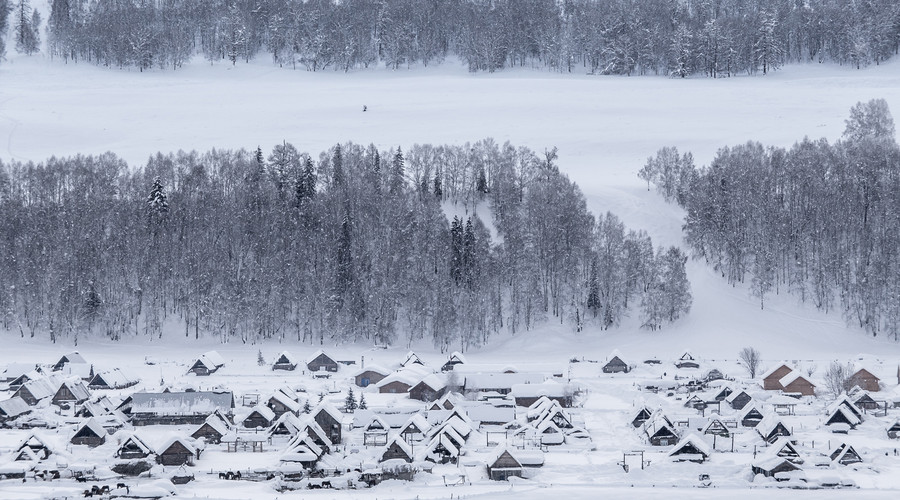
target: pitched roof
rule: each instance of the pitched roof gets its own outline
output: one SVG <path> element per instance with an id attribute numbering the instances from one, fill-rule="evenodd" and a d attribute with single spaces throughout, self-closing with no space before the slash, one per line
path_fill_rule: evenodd
<path id="1" fill-rule="evenodd" d="M 383 376 L 387 376 L 393 372 L 389 369 L 385 368 L 380 365 L 374 364 L 369 364 L 365 367 L 360 369 L 354 373 L 354 377 L 358 376 L 367 372 L 371 372 L 379 374 Z"/>
<path id="2" fill-rule="evenodd" d="M 309 364 L 316 360 L 319 356 L 323 355 L 330 360 L 333 361 L 333 358 L 332 358 L 326 354 L 323 350 L 318 350 L 309 357 L 307 359 L 305 364 Z"/>
<path id="3" fill-rule="evenodd" d="M 689 433 L 682 438 L 669 453 L 669 456 L 675 456 L 687 453 L 692 448 L 701 454 L 705 458 L 710 456 L 712 452 L 711 446 L 699 436 L 693 433 Z"/>
<path id="4" fill-rule="evenodd" d="M 410 390 L 421 384 L 435 391 L 440 391 L 446 387 L 446 379 L 444 376 L 437 374 L 429 374 L 417 382 Z"/>
<path id="5" fill-rule="evenodd" d="M 98 437 L 104 437 L 108 434 L 105 429 L 95 418 L 90 418 L 82 424 L 76 432 L 75 435 L 81 434 L 84 430 L 88 430 Z"/>
<path id="6" fill-rule="evenodd" d="M 270 422 L 274 421 L 276 417 L 274 412 L 268 407 L 264 405 L 258 405 L 251 408 L 239 421 L 244 422 L 248 418 L 255 413 L 259 414 L 262 417 L 267 421 Z"/>
<path id="7" fill-rule="evenodd" d="M 283 362 L 282 357 L 288 363 L 294 365 L 299 364 L 299 359 L 294 355 L 288 351 L 282 351 L 276 359 L 276 363 Z"/>
<path id="8" fill-rule="evenodd" d="M 30 412 L 31 410 L 30 406 L 21 398 L 17 396 L 13 397 L 2 401 L 0 401 L 0 414 L 10 419 L 15 418 L 23 414 Z"/>
<path id="9" fill-rule="evenodd" d="M 546 379 L 543 375 L 535 373 L 471 373 L 464 376 L 464 386 L 467 391 L 478 391 L 502 389 L 507 390 L 511 390 L 515 384 L 537 384 L 541 383 Z"/>
<path id="10" fill-rule="evenodd" d="M 266 401 L 267 403 L 273 399 L 285 406 L 288 410 L 293 412 L 297 412 L 302 409 L 302 405 L 297 401 L 293 399 L 282 391 L 278 390 L 273 393 Z"/>
<path id="11" fill-rule="evenodd" d="M 777 371 L 783 367 L 789 369 L 787 370 L 793 371 L 793 369 L 788 365 L 784 363 L 777 363 L 760 375 L 760 379 L 764 379 L 768 378 L 772 375 Z"/>
<path id="12" fill-rule="evenodd" d="M 424 363 L 413 351 L 409 351 L 404 359 L 400 364 L 401 368 L 411 364 L 415 364 L 424 365 Z"/>
<path id="13" fill-rule="evenodd" d="M 220 367 L 225 365 L 225 360 L 217 351 L 213 350 L 214 351 L 209 351 L 200 356 L 204 358 L 213 364 L 214 367 Z"/>
<path id="14" fill-rule="evenodd" d="M 54 396 L 59 388 L 59 383 L 55 377 L 47 376 L 30 380 L 24 384 L 20 390 L 24 389 L 28 391 L 35 399 L 39 400 Z"/>
<path id="15" fill-rule="evenodd" d="M 73 352 L 69 353 L 62 356 L 60 358 L 57 362 L 57 364 L 66 363 L 81 363 L 83 364 L 87 362 L 77 350 Z"/>
<path id="16" fill-rule="evenodd" d="M 815 387 L 815 385 L 811 382 L 798 371 L 797 370 L 793 370 L 779 380 L 779 385 L 780 383 L 783 387 L 787 387 L 790 384 L 798 380 L 802 380 L 806 382 Z"/>
<path id="17" fill-rule="evenodd" d="M 96 386 L 105 385 L 111 389 L 126 388 L 139 382 L 139 378 L 133 376 L 117 368 L 115 369 L 95 374 L 93 378 L 88 382 L 88 386 Z"/>
<path id="18" fill-rule="evenodd" d="M 76 400 L 77 401 L 81 401 L 86 400 L 90 398 L 90 392 L 88 388 L 84 385 L 83 381 L 79 380 L 75 381 L 70 380 L 70 381 L 63 382 L 59 388 L 66 387 Z M 57 394 L 59 392 L 58 390 L 53 394 Z"/>
<path id="19" fill-rule="evenodd" d="M 123 437 L 126 439 L 119 441 L 122 443 L 119 447 L 120 450 L 126 446 L 127 444 L 131 443 L 138 448 L 143 452 L 147 454 L 152 454 L 153 450 L 148 444 L 135 433 L 126 433 L 118 437 Z"/>

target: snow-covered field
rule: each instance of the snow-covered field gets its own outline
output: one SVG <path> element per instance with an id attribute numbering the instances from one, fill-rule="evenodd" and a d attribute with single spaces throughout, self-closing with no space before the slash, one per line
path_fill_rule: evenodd
<path id="1" fill-rule="evenodd" d="M 593 211 L 614 211 L 632 228 L 648 230 L 656 244 L 680 244 L 681 212 L 647 189 L 635 175 L 648 157 L 667 144 L 693 152 L 698 163 L 707 163 L 719 147 L 752 140 L 785 147 L 804 136 L 838 138 L 851 105 L 880 96 L 900 111 L 900 61 L 862 70 L 820 65 L 791 66 L 767 76 L 711 80 L 564 75 L 526 70 L 472 75 L 456 64 L 398 72 L 379 70 L 350 73 L 311 73 L 274 68 L 265 61 L 236 66 L 196 63 L 176 72 L 122 71 L 11 55 L 0 67 L 0 158 L 40 161 L 46 157 L 112 151 L 136 165 L 158 150 L 270 147 L 285 140 L 314 155 L 340 141 L 372 142 L 382 148 L 424 143 L 462 143 L 489 137 L 538 150 L 558 146 L 560 168 L 581 186 Z M 700 261 L 688 264 L 695 302 L 690 316 L 656 333 L 643 332 L 633 320 L 610 332 L 588 329 L 578 334 L 553 324 L 533 332 L 499 338 L 478 352 L 466 353 L 471 362 L 529 366 L 549 364 L 566 369 L 569 357 L 604 359 L 616 347 L 634 362 L 653 356 L 670 360 L 687 347 L 733 376 L 746 376 L 733 362 L 740 347 L 751 345 L 760 350 L 768 365 L 784 359 L 818 367 L 819 378 L 830 361 L 863 358 L 888 372 L 900 362 L 900 345 L 847 327 L 840 315 L 825 315 L 786 296 L 770 298 L 762 311 L 744 288 L 732 288 Z M 413 484 L 385 484 L 356 496 L 384 498 L 546 498 L 562 491 L 573 499 L 602 497 L 697 498 L 722 497 L 722 489 L 671 488 L 673 466 L 665 465 L 658 478 L 651 467 L 630 489 L 631 479 L 615 466 L 613 456 L 637 444 L 623 425 L 640 395 L 631 388 L 634 379 L 607 379 L 580 366 L 572 376 L 591 389 L 581 413 L 599 451 L 551 457 L 537 482 L 485 484 L 459 489 Z M 239 392 L 272 388 L 271 373 L 254 366 L 258 348 L 269 358 L 284 348 L 311 353 L 312 346 L 216 345 L 208 340 L 190 341 L 173 332 L 162 343 L 140 339 L 128 346 L 85 340 L 77 348 L 98 365 L 131 367 L 140 373 L 146 387 L 156 388 L 160 377 L 171 383 L 183 377 L 181 366 L 171 373 L 143 364 L 145 356 L 184 363 L 196 354 L 214 348 L 232 362 L 226 371 L 200 383 L 222 383 Z M 892 456 L 856 481 L 864 490 L 828 492 L 829 497 L 884 498 L 897 494 L 900 459 Z M 183 488 L 183 496 L 206 498 L 300 498 L 300 494 L 278 494 L 263 484 L 199 481 Z M 11 362 L 49 362 L 73 347 L 8 336 L 0 353 L 0 365 Z M 45 485 L 0 483 L 0 498 L 43 498 L 49 494 Z M 818 498 L 824 493 L 740 488 L 741 498 Z M 711 463 L 712 477 L 736 474 L 730 458 L 717 455 Z M 341 346 L 335 349 L 340 358 L 357 359 L 369 353 L 369 346 Z M 417 353 L 437 364 L 443 356 L 429 353 L 430 345 L 414 345 Z M 396 359 L 406 352 L 406 346 L 370 355 Z M 336 498 L 339 493 L 311 493 L 310 498 Z M 692 465 L 684 465 L 688 477 L 697 477 Z M 0 451 L 16 444 L 3 439 Z"/>

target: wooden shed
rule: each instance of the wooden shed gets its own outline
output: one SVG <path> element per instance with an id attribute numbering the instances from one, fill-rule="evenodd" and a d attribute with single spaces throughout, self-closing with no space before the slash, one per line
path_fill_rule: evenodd
<path id="1" fill-rule="evenodd" d="M 277 417 L 273 411 L 266 406 L 258 405 L 260 406 L 253 407 L 250 411 L 240 422 L 241 426 L 248 429 L 265 428 L 270 427 Z"/>
<path id="2" fill-rule="evenodd" d="M 152 448 L 148 445 L 139 437 L 135 434 L 132 434 L 125 439 L 116 451 L 115 456 L 118 458 L 125 460 L 142 459 L 146 458 L 153 453 Z"/>
<path id="3" fill-rule="evenodd" d="M 161 446 L 157 455 L 157 462 L 162 465 L 169 466 L 194 465 L 195 458 L 199 458 L 199 452 L 192 445 L 182 438 L 176 437 L 172 437 Z"/>
<path id="4" fill-rule="evenodd" d="M 340 444 L 342 440 L 342 422 L 343 418 L 341 413 L 328 403 L 321 403 L 317 408 L 312 411 L 313 418 L 325 433 L 332 444 Z"/>
<path id="5" fill-rule="evenodd" d="M 771 455 L 767 455 L 755 461 L 751 465 L 751 469 L 754 474 L 760 474 L 766 477 L 774 478 L 777 480 L 786 480 L 783 473 L 789 473 L 802 470 L 799 466 L 782 457 Z"/>
<path id="6" fill-rule="evenodd" d="M 444 395 L 447 389 L 446 381 L 441 375 L 435 374 L 430 374 L 409 389 L 409 398 L 417 400 L 427 402 L 435 401 Z"/>
<path id="7" fill-rule="evenodd" d="M 846 443 L 841 443 L 830 455 L 830 459 L 834 462 L 843 465 L 848 465 L 863 462 L 862 458 L 852 446 Z"/>
<path id="8" fill-rule="evenodd" d="M 307 359 L 307 369 L 311 372 L 338 372 L 338 366 L 337 362 L 322 351 L 317 351 Z"/>
<path id="9" fill-rule="evenodd" d="M 628 373 L 630 370 L 628 364 L 623 361 L 618 355 L 613 355 L 612 357 L 602 368 L 603 373 Z"/>
<path id="10" fill-rule="evenodd" d="M 798 394 L 805 396 L 814 396 L 816 386 L 800 373 L 796 371 L 792 371 L 779 380 L 779 383 L 782 387 L 783 392 L 787 393 Z"/>
<path id="11" fill-rule="evenodd" d="M 491 457 L 487 461 L 487 470 L 489 478 L 496 481 L 504 481 L 511 477 L 523 477 L 523 464 L 514 456 L 514 451 L 510 449 L 505 445 L 501 445 L 493 452 Z"/>
<path id="12" fill-rule="evenodd" d="M 413 460 L 413 450 L 399 435 L 392 438 L 380 455 L 379 462 L 383 462 L 395 459 L 401 459 L 410 464 Z"/>
<path id="13" fill-rule="evenodd" d="M 753 399 L 747 392 L 743 390 L 738 391 L 734 391 L 729 395 L 725 398 L 725 402 L 729 404 L 733 409 L 737 410 L 741 410 Z"/>
<path id="14" fill-rule="evenodd" d="M 880 391 L 880 378 L 875 375 L 870 371 L 861 367 L 854 374 L 850 376 L 849 384 L 857 386 L 866 391 L 872 392 L 876 392 Z"/>
<path id="15" fill-rule="evenodd" d="M 780 364 L 762 374 L 763 386 L 764 390 L 779 390 L 784 389 L 780 383 L 780 380 L 794 370 L 785 364 Z"/>
<path id="16" fill-rule="evenodd" d="M 356 373 L 354 377 L 354 384 L 360 387 L 367 387 L 372 384 L 376 384 L 380 382 L 392 372 L 377 365 L 370 365 Z"/>
<path id="17" fill-rule="evenodd" d="M 62 383 L 55 393 L 52 399 L 52 404 L 59 406 L 65 406 L 69 405 L 80 404 L 86 401 L 90 398 L 90 391 L 80 379 L 76 381 L 69 381 Z"/>
<path id="18" fill-rule="evenodd" d="M 200 376 L 207 376 L 212 374 L 225 365 L 225 361 L 217 351 L 210 351 L 199 356 L 188 371 Z"/>
<path id="19" fill-rule="evenodd" d="M 272 370 L 280 370 L 291 371 L 295 370 L 299 363 L 295 356 L 288 352 L 284 351 L 278 356 L 272 366 Z"/>
<path id="20" fill-rule="evenodd" d="M 86 445 L 91 447 L 95 447 L 105 443 L 107 432 L 99 422 L 93 418 L 90 418 L 79 428 L 70 440 L 73 445 Z"/>
<path id="21" fill-rule="evenodd" d="M 78 351 L 74 351 L 74 352 L 66 354 L 60 357 L 58 361 L 52 366 L 52 371 L 61 371 L 65 365 L 70 364 L 86 364 L 87 362 Z"/>

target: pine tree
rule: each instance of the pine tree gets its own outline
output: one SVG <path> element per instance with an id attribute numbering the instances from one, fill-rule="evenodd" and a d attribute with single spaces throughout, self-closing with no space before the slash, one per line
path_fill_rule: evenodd
<path id="1" fill-rule="evenodd" d="M 433 182 L 433 192 L 436 198 L 441 202 L 443 198 L 443 190 L 442 188 L 440 172 L 438 170 L 435 174 Z"/>
<path id="2" fill-rule="evenodd" d="M 332 184 L 336 186 L 343 186 L 345 182 L 343 167 L 343 157 L 340 144 L 336 144 L 334 148 L 332 159 Z"/>
<path id="3" fill-rule="evenodd" d="M 353 413 L 358 407 L 352 387 L 350 387 L 347 395 L 345 400 L 344 409 L 344 413 Z"/>
<path id="4" fill-rule="evenodd" d="M 157 176 L 154 181 L 151 191 L 147 198 L 148 212 L 148 218 L 151 224 L 159 224 L 164 221 L 168 213 L 169 207 L 165 190 L 160 178 Z"/>
<path id="5" fill-rule="evenodd" d="M 257 362 L 258 366 L 264 366 L 266 363 L 266 361 L 261 350 L 262 349 L 258 350 Z"/>
<path id="6" fill-rule="evenodd" d="M 309 401 L 309 398 L 307 398 L 303 406 L 302 411 L 305 415 L 311 413 L 312 408 Z"/>
<path id="7" fill-rule="evenodd" d="M 34 17 L 30 6 L 27 0 L 20 0 L 15 10 L 15 30 L 16 48 L 17 52 L 30 55 L 38 51 L 39 47 L 39 39 L 37 38 L 38 28 L 33 25 Z M 36 21 L 40 22 L 39 14 Z"/>
<path id="8" fill-rule="evenodd" d="M 360 396 L 359 400 L 358 409 L 362 410 L 366 410 L 367 408 L 367 404 L 365 398 L 364 393 L 361 393 Z"/>
<path id="9" fill-rule="evenodd" d="M 393 158 L 392 167 L 390 189 L 390 194 L 396 194 L 401 192 L 405 181 L 405 162 L 403 154 L 399 145 Z"/>

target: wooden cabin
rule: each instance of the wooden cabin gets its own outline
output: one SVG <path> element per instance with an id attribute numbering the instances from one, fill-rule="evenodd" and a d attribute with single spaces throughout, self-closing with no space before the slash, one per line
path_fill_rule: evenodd
<path id="1" fill-rule="evenodd" d="M 887 434 L 889 438 L 894 439 L 900 439 L 900 421 L 895 421 L 887 430 Z"/>
<path id="2" fill-rule="evenodd" d="M 277 417 L 273 411 L 266 406 L 258 405 L 260 406 L 253 407 L 249 413 L 240 421 L 241 426 L 248 429 L 265 428 L 270 427 Z"/>
<path id="3" fill-rule="evenodd" d="M 284 351 L 278 356 L 272 366 L 272 371 L 277 370 L 294 371 L 299 364 L 299 360 L 296 359 L 294 355 L 293 355 L 287 351 Z"/>
<path id="4" fill-rule="evenodd" d="M 72 405 L 82 404 L 90 398 L 90 392 L 83 382 L 79 380 L 77 382 L 73 381 L 69 381 L 62 383 L 55 393 L 51 401 L 55 405 L 65 407 Z"/>
<path id="5" fill-rule="evenodd" d="M 463 364 L 466 362 L 465 358 L 462 354 L 455 350 L 448 358 L 448 360 L 441 368 L 442 371 L 452 371 L 456 365 Z"/>
<path id="6" fill-rule="evenodd" d="M 699 368 L 699 362 L 690 352 L 686 350 L 675 362 L 676 367 L 680 369 L 689 368 Z"/>
<path id="7" fill-rule="evenodd" d="M 880 391 L 880 378 L 875 375 L 865 368 L 859 368 L 854 374 L 850 376 L 849 381 L 850 385 L 855 385 L 866 391 L 872 392 L 876 392 Z"/>
<path id="8" fill-rule="evenodd" d="M 13 397 L 18 397 L 25 401 L 29 406 L 33 406 L 37 405 L 39 401 L 53 397 L 59 389 L 58 383 L 55 378 L 46 377 L 29 380 L 16 390 Z"/>
<path id="9" fill-rule="evenodd" d="M 376 365 L 371 365 L 354 374 L 354 383 L 359 387 L 367 387 L 370 385 L 379 383 L 391 373 L 391 371 Z"/>
<path id="10" fill-rule="evenodd" d="M 167 466 L 171 466 L 194 465 L 195 458 L 199 458 L 199 451 L 184 439 L 176 437 L 173 437 L 161 446 L 157 455 L 157 463 Z"/>
<path id="11" fill-rule="evenodd" d="M 701 463 L 708 459 L 712 452 L 710 445 L 705 442 L 702 438 L 694 434 L 689 434 L 681 439 L 669 453 L 668 456 L 676 461 L 688 461 Z"/>
<path id="12" fill-rule="evenodd" d="M 761 421 L 759 423 L 755 428 L 764 441 L 770 443 L 774 443 L 780 436 L 789 436 L 792 434 L 779 418 L 775 414 L 770 414 Z"/>
<path id="13" fill-rule="evenodd" d="M 209 352 L 202 354 L 192 365 L 188 371 L 193 373 L 198 376 L 209 376 L 225 365 L 225 361 L 217 351 L 210 351 Z"/>
<path id="14" fill-rule="evenodd" d="M 843 465 L 848 465 L 863 462 L 862 458 L 852 446 L 846 443 L 841 443 L 829 456 L 831 461 Z"/>
<path id="15" fill-rule="evenodd" d="M 744 407 L 739 418 L 742 427 L 756 427 L 764 418 L 764 416 L 755 406 L 749 405 Z"/>
<path id="16" fill-rule="evenodd" d="M 14 397 L 1 401 L 0 402 L 0 423 L 4 423 L 15 419 L 32 411 L 31 407 L 20 397 L 14 396 Z"/>
<path id="17" fill-rule="evenodd" d="M 442 376 L 435 374 L 430 374 L 409 389 L 409 398 L 417 400 L 427 402 L 435 401 L 444 395 L 447 389 L 446 382 Z"/>
<path id="18" fill-rule="evenodd" d="M 781 385 L 783 392 L 791 394 L 799 394 L 805 396 L 814 396 L 816 386 L 800 373 L 796 371 L 792 371 L 779 380 L 779 384 Z"/>
<path id="19" fill-rule="evenodd" d="M 763 384 L 763 388 L 766 390 L 782 390 L 783 388 L 779 381 L 794 370 L 785 364 L 780 364 L 764 373 L 762 376 Z"/>
<path id="20" fill-rule="evenodd" d="M 487 470 L 489 478 L 496 481 L 506 481 L 510 477 L 523 477 L 523 465 L 506 446 L 501 446 L 494 451 L 493 455 L 487 462 Z"/>
<path id="21" fill-rule="evenodd" d="M 320 349 L 307 359 L 306 365 L 308 370 L 311 372 L 338 372 L 338 363 L 322 351 Z"/>
<path id="22" fill-rule="evenodd" d="M 141 381 L 137 378 L 127 374 L 119 369 L 98 373 L 93 376 L 87 384 L 89 389 L 95 390 L 116 389 L 124 389 L 135 385 Z"/>
<path id="23" fill-rule="evenodd" d="M 115 456 L 120 459 L 127 460 L 142 459 L 146 458 L 153 453 L 152 448 L 148 445 L 139 437 L 136 434 L 132 434 L 126 439 L 116 451 Z"/>
<path id="24" fill-rule="evenodd" d="M 298 416 L 302 408 L 298 401 L 297 401 L 281 390 L 274 392 L 265 403 L 268 408 L 270 408 L 277 418 L 286 413 L 291 413 Z"/>
<path id="25" fill-rule="evenodd" d="M 754 474 L 758 474 L 778 480 L 786 480 L 785 475 L 794 472 L 802 470 L 799 466 L 782 457 L 771 455 L 767 455 L 751 463 L 751 469 Z"/>
<path id="26" fill-rule="evenodd" d="M 383 462 L 396 459 L 401 459 L 410 464 L 413 460 L 413 452 L 411 447 L 399 436 L 395 436 L 386 446 L 384 450 L 380 455 L 379 462 Z"/>
<path id="27" fill-rule="evenodd" d="M 44 460 L 53 454 L 53 450 L 42 440 L 32 433 L 31 435 L 21 442 L 19 446 L 14 449 L 16 458 L 13 460 L 33 460 L 36 456 L 38 460 Z"/>
<path id="28" fill-rule="evenodd" d="M 91 447 L 95 447 L 104 443 L 108 434 L 101 424 L 93 418 L 90 418 L 78 429 L 70 441 L 73 445 L 86 445 Z"/>
<path id="29" fill-rule="evenodd" d="M 628 373 L 630 369 L 627 363 L 626 363 L 617 355 L 613 355 L 612 357 L 602 368 L 603 373 Z"/>
<path id="30" fill-rule="evenodd" d="M 70 364 L 87 364 L 87 361 L 80 355 L 78 351 L 62 355 L 57 362 L 52 365 L 52 371 L 61 371 L 65 365 Z"/>
<path id="31" fill-rule="evenodd" d="M 732 408 L 736 410 L 741 410 L 753 399 L 744 389 L 739 391 L 735 391 L 733 392 L 725 398 L 725 402 L 729 404 Z"/>
<path id="32" fill-rule="evenodd" d="M 339 411 L 329 404 L 325 403 L 321 403 L 317 408 L 312 411 L 313 418 L 325 433 L 331 444 L 340 444 L 342 440 L 342 424 L 343 416 Z"/>
<path id="33" fill-rule="evenodd" d="M 652 413 L 648 408 L 644 406 L 639 409 L 634 416 L 631 421 L 632 426 L 635 428 L 639 428 L 651 417 Z"/>

